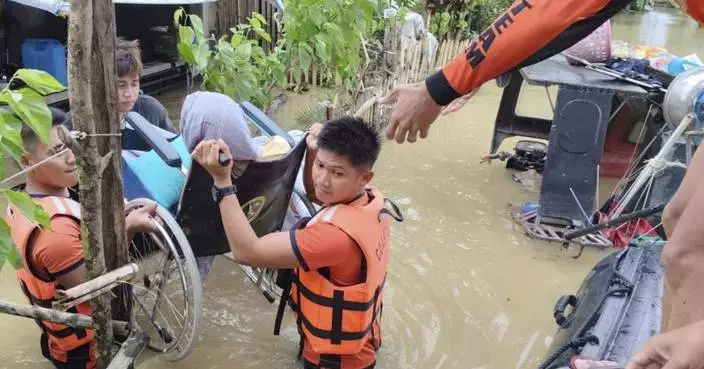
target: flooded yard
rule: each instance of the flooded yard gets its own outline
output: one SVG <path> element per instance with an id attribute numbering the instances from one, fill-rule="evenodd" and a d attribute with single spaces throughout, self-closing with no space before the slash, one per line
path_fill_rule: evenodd
<path id="1" fill-rule="evenodd" d="M 393 225 L 391 259 L 382 327 L 384 339 L 377 367 L 384 369 L 398 368 L 499 369 L 535 368 L 542 359 L 556 329 L 551 310 L 559 296 L 575 292 L 584 277 L 596 262 L 613 250 L 587 249 L 580 259 L 573 259 L 574 250 L 564 251 L 560 245 L 529 239 L 511 219 L 509 204 L 537 198 L 537 193 L 513 181 L 501 162 L 481 166 L 478 159 L 489 150 L 493 124 L 501 94 L 494 82 L 490 82 L 460 111 L 435 121 L 428 139 L 409 145 L 386 142 L 376 169 L 375 183 L 402 208 L 407 220 Z M 138 366 L 145 369 L 297 368 L 298 339 L 295 326 L 289 316 L 280 337 L 272 335 L 276 304 L 271 304 L 250 284 L 237 266 L 223 258 L 217 258 L 212 273 L 205 282 L 202 332 L 197 347 L 189 357 L 178 363 L 165 363 L 150 357 Z M 704 54 L 704 31 L 682 14 L 658 9 L 648 13 L 621 14 L 613 20 L 613 37 L 634 44 L 647 44 L 664 47 L 682 56 L 694 53 Z M 50 368 L 39 352 L 37 327 L 31 320 L 0 315 L 0 324 L 7 334 L 0 335 L 0 368 Z M 547 114 L 551 108 L 544 89 L 536 88 L 524 96 L 522 107 L 532 114 Z M 5 299 L 24 302 L 11 268 L 6 266 L 0 274 L 0 295 Z M 171 120 L 178 121 L 184 91 L 171 91 L 158 97 L 168 105 Z M 284 125 L 291 125 L 299 96 L 291 96 L 275 117 Z M 515 140 L 507 140 L 501 148 L 510 149 Z"/>

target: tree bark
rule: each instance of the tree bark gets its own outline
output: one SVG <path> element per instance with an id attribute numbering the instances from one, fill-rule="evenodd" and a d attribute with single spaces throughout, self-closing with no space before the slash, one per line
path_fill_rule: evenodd
<path id="1" fill-rule="evenodd" d="M 115 60 L 114 52 L 115 36 L 114 6 L 111 0 L 73 0 L 69 24 L 68 46 L 69 52 L 69 100 L 75 129 L 89 135 L 76 146 L 82 217 L 81 230 L 88 280 L 96 278 L 126 261 L 125 247 L 116 247 L 125 243 L 122 188 L 119 155 L 112 155 L 110 165 L 101 173 L 101 158 L 110 152 L 120 153 L 120 137 L 94 137 L 95 132 L 103 134 L 120 132 L 117 122 Z M 109 295 L 102 295 L 90 301 L 95 331 L 95 349 L 98 369 L 106 368 L 112 357 L 113 333 L 111 323 L 111 300 Z"/>
<path id="2" fill-rule="evenodd" d="M 117 77 L 115 53 L 116 33 L 115 24 L 115 10 L 112 0 L 94 0 L 94 31 L 92 60 L 93 74 L 93 98 L 95 103 L 93 113 L 97 132 L 116 134 L 98 140 L 98 149 L 102 156 L 112 153 L 109 159 L 109 163 L 102 174 L 102 188 L 107 190 L 102 192 L 102 208 L 112 210 L 103 212 L 105 262 L 108 270 L 113 270 L 128 264 L 128 250 L 125 230 L 124 201 L 121 161 L 121 137 L 117 136 L 120 132 L 119 114 L 118 112 Z M 114 290 L 117 298 L 113 300 L 112 318 L 126 321 L 130 320 L 130 288 L 126 285 L 121 285 Z"/>

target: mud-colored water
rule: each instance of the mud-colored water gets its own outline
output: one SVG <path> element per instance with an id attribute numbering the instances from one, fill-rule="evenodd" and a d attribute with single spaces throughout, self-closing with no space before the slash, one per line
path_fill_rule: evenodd
<path id="1" fill-rule="evenodd" d="M 573 250 L 565 251 L 558 245 L 529 239 L 511 219 L 507 205 L 538 197 L 535 191 L 517 184 L 500 162 L 489 165 L 478 165 L 479 157 L 487 152 L 501 91 L 493 82 L 488 84 L 460 111 L 434 123 L 429 139 L 410 145 L 385 144 L 377 169 L 375 183 L 400 205 L 407 220 L 393 227 L 392 251 L 383 321 L 384 342 L 379 357 L 379 368 L 481 368 L 486 369 L 535 368 L 543 356 L 556 328 L 551 315 L 553 305 L 560 295 L 575 292 L 585 275 L 606 252 L 589 248 L 579 260 L 572 259 Z M 246 280 L 239 267 L 219 257 L 205 286 L 204 324 L 197 348 L 187 359 L 177 363 L 164 363 L 152 358 L 139 366 L 148 369 L 175 368 L 296 368 L 297 340 L 294 325 L 288 320 L 281 337 L 271 335 L 276 306 L 268 303 Z M 704 56 L 704 31 L 675 11 L 658 10 L 648 13 L 623 14 L 613 20 L 613 37 L 635 44 L 649 44 L 666 47 L 682 56 L 696 52 Z M 32 321 L 3 315 L 0 320 L 4 333 L 0 337 L 0 368 L 50 368 L 39 354 L 37 329 Z M 548 117 L 551 109 L 543 88 L 526 90 L 520 112 Z M 23 301 L 10 267 L 0 272 L 0 297 L 14 301 Z M 172 119 L 178 119 L 183 92 L 176 90 L 160 97 L 168 106 Z M 290 121 L 299 103 L 305 103 L 305 97 L 295 96 L 275 114 L 280 121 Z M 507 140 L 502 147 L 509 150 L 514 140 Z M 614 181 L 605 181 L 604 188 Z"/>

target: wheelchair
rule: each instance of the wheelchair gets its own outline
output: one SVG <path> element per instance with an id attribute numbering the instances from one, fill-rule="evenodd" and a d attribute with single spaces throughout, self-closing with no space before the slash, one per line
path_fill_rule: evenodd
<path id="1" fill-rule="evenodd" d="M 157 221 L 160 229 L 152 234 L 136 236 L 130 244 L 130 262 L 139 265 L 139 275 L 131 286 L 133 322 L 148 336 L 146 346 L 167 361 L 177 361 L 186 357 L 194 347 L 200 325 L 200 315 L 202 304 L 202 282 L 195 258 L 219 255 L 232 258 L 220 216 L 219 206 L 212 200 L 211 189 L 214 181 L 202 166 L 192 160 L 181 136 L 169 133 L 153 126 L 137 113 L 129 112 L 125 120 L 152 150 L 145 151 L 123 150 L 122 159 L 124 190 L 127 213 L 145 205 L 150 200 L 158 203 Z M 256 141 L 277 135 L 285 139 L 291 148 L 283 157 L 269 161 L 257 161 L 250 163 L 243 175 L 235 180 L 242 208 L 257 236 L 292 228 L 302 218 L 311 216 L 319 209 L 306 198 L 303 182 L 303 164 L 306 151 L 304 135 L 301 131 L 286 132 L 248 101 L 240 104 L 244 112 Z M 256 268 L 240 265 L 245 274 L 271 303 L 281 297 L 282 291 L 276 284 L 277 269 Z"/>

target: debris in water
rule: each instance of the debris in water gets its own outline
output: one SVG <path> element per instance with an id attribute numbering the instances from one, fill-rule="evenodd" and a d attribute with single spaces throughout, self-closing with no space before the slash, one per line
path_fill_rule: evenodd
<path id="1" fill-rule="evenodd" d="M 533 169 L 522 172 L 514 173 L 512 177 L 514 181 L 520 183 L 525 189 L 536 193 L 540 191 L 542 180 L 542 176 L 536 171 Z"/>

